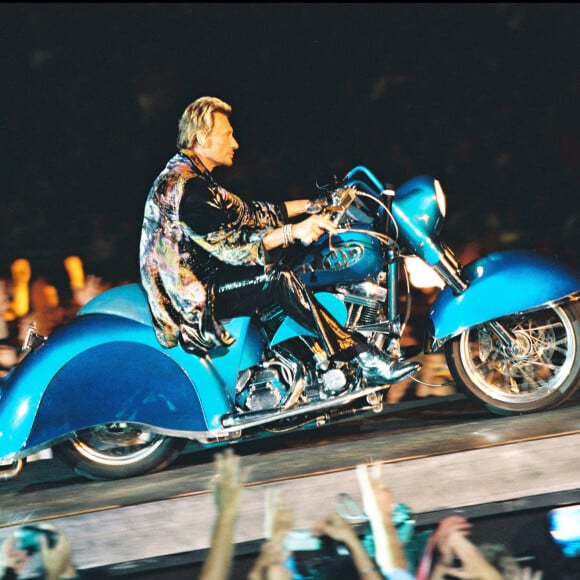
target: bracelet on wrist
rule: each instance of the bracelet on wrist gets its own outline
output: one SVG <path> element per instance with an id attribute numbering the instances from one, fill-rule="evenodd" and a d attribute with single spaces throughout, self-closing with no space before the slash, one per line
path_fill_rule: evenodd
<path id="1" fill-rule="evenodd" d="M 286 224 L 282 226 L 283 247 L 286 248 L 291 244 L 293 244 L 295 240 L 294 239 L 292 229 L 292 224 Z"/>

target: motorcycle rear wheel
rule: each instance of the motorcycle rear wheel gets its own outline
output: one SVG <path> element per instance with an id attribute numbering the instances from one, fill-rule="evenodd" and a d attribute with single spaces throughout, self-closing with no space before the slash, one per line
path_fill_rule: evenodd
<path id="1" fill-rule="evenodd" d="M 510 353 L 497 336 L 486 324 L 467 330 L 450 341 L 445 346 L 447 364 L 454 379 L 493 413 L 501 415 L 525 414 L 555 408 L 571 398 L 580 386 L 580 304 L 576 302 L 506 317 L 497 321 L 517 338 L 518 354 Z"/>
<path id="2" fill-rule="evenodd" d="M 53 451 L 59 458 L 72 467 L 76 473 L 88 479 L 105 481 L 106 480 L 122 479 L 159 471 L 170 465 L 178 456 L 186 445 L 186 440 L 159 435 L 126 423 L 112 423 L 98 426 L 78 432 L 76 436 L 56 446 Z"/>

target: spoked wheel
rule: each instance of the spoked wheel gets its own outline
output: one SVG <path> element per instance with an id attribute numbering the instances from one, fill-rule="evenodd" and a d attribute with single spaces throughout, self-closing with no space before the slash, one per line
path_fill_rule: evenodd
<path id="1" fill-rule="evenodd" d="M 55 454 L 72 467 L 78 474 L 90 479 L 99 480 L 121 479 L 162 470 L 174 461 L 186 445 L 186 440 L 159 435 L 126 423 L 112 423 L 94 427 L 77 433 L 77 435 L 54 448 Z"/>
<path id="2" fill-rule="evenodd" d="M 580 303 L 572 303 L 562 306 L 556 306 L 499 319 L 498 323 L 517 339 L 510 348 L 499 337 L 492 325 L 485 324 L 468 330 L 445 345 L 448 368 L 456 381 L 465 387 L 470 394 L 480 400 L 494 413 L 505 415 L 535 412 L 556 407 L 571 397 L 580 385 Z"/>

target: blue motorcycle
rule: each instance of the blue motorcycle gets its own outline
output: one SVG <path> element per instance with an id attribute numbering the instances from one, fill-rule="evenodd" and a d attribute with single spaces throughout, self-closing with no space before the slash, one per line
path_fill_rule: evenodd
<path id="1" fill-rule="evenodd" d="M 73 320 L 44 338 L 31 326 L 24 344 L 22 359 L 0 383 L 0 479 L 18 476 L 29 456 L 49 448 L 83 477 L 100 480 L 124 478 L 164 469 L 181 453 L 187 443 L 206 449 L 299 429 L 309 429 L 361 413 L 381 412 L 388 386 L 367 386 L 360 372 L 330 363 L 311 332 L 276 310 L 224 321 L 236 343 L 219 356 L 196 357 L 177 346 L 166 350 L 156 341 L 146 297 L 140 284 L 130 284 L 107 290 L 85 305 Z M 313 211 L 329 213 L 340 231 L 308 246 L 296 246 L 283 265 L 295 271 L 339 322 L 365 335 L 369 342 L 400 359 L 442 351 L 456 387 L 482 403 L 492 413 L 503 415 L 530 413 L 554 408 L 570 398 L 580 385 L 580 280 L 577 274 L 553 259 L 532 251 L 510 250 L 493 253 L 464 265 L 441 239 L 447 200 L 438 179 L 418 175 L 394 189 L 384 186 L 368 168 L 359 165 L 325 189 Z M 401 346 L 410 313 L 400 307 L 407 292 L 407 308 L 411 303 L 405 258 L 418 257 L 440 279 L 442 289 L 430 307 L 428 329 L 422 345 L 413 352 Z M 266 324 L 275 332 L 263 332 Z"/>

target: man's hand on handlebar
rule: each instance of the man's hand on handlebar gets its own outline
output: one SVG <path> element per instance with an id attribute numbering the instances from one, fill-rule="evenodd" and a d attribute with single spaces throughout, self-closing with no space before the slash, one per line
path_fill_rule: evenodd
<path id="1" fill-rule="evenodd" d="M 297 223 L 292 226 L 292 233 L 295 241 L 299 241 L 305 246 L 309 246 L 327 232 L 332 234 L 338 232 L 337 228 L 331 220 L 332 216 L 329 214 L 326 215 L 314 214 L 302 221 Z"/>

